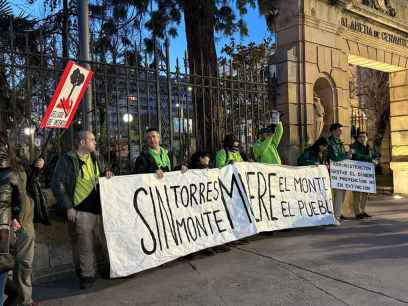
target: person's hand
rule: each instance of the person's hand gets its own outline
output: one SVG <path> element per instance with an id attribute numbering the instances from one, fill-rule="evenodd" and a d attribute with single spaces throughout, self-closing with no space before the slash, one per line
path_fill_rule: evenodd
<path id="1" fill-rule="evenodd" d="M 109 179 L 114 176 L 113 172 L 111 171 L 106 171 L 105 176 L 108 180 Z"/>
<path id="2" fill-rule="evenodd" d="M 157 171 L 155 172 L 158 179 L 162 179 L 164 177 L 164 173 L 161 169 L 157 169 L 159 170 L 155 170 Z"/>
<path id="3" fill-rule="evenodd" d="M 374 159 L 373 162 L 374 165 L 378 165 L 379 164 L 379 160 L 378 159 Z"/>
<path id="4" fill-rule="evenodd" d="M 13 219 L 11 223 L 11 229 L 15 232 L 19 230 L 20 228 L 21 230 L 21 225 L 18 220 L 14 219 Z"/>
<path id="5" fill-rule="evenodd" d="M 40 169 L 42 169 L 44 166 L 44 159 L 40 158 L 36 160 L 34 164 L 34 167 Z"/>
<path id="6" fill-rule="evenodd" d="M 187 172 L 188 171 L 188 167 L 184 165 L 182 165 L 181 168 L 181 173 L 183 174 Z"/>
<path id="7" fill-rule="evenodd" d="M 75 223 L 76 219 L 76 210 L 73 208 L 71 208 L 67 210 L 67 218 L 69 222 L 74 223 Z"/>
<path id="8" fill-rule="evenodd" d="M 347 153 L 347 158 L 350 159 L 352 158 L 352 153 L 353 152 L 349 151 Z"/>

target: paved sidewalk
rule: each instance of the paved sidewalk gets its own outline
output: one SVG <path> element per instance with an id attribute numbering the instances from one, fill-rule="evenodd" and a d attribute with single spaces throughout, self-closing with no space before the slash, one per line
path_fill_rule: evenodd
<path id="1" fill-rule="evenodd" d="M 239 245 L 230 252 L 188 260 L 184 259 L 156 269 L 137 274 L 132 278 L 117 280 L 98 280 L 95 287 L 89 291 L 79 291 L 76 279 L 71 277 L 58 281 L 37 284 L 34 289 L 37 300 L 42 300 L 41 305 L 85 305 L 89 306 L 118 305 L 294 305 L 298 306 L 311 305 L 315 306 L 342 305 L 408 305 L 408 199 L 395 200 L 391 197 L 378 196 L 369 201 L 369 213 L 375 217 L 361 221 L 346 221 L 339 227 L 324 227 L 292 230 L 276 233 L 272 236 L 259 235 L 246 245 Z"/>

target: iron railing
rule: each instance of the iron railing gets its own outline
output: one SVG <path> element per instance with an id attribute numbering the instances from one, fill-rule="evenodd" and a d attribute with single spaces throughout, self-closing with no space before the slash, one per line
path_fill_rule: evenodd
<path id="1" fill-rule="evenodd" d="M 196 148 L 204 149 L 213 153 L 222 146 L 222 140 L 225 134 L 234 133 L 240 140 L 244 149 L 248 151 L 256 136 L 257 130 L 268 123 L 272 106 L 268 94 L 267 86 L 268 70 L 264 65 L 247 65 L 232 61 L 227 64 L 219 64 L 217 76 L 196 72 L 206 70 L 194 68 L 206 67 L 204 60 L 191 66 L 186 59 L 176 59 L 172 65 L 169 44 L 157 45 L 154 54 L 141 54 L 142 59 L 136 64 L 129 64 L 125 60 L 121 63 L 88 62 L 95 74 L 91 84 L 93 92 L 92 109 L 92 129 L 97 137 L 99 148 L 101 152 L 118 173 L 128 173 L 133 161 L 143 146 L 146 127 L 156 127 L 160 129 L 163 144 L 171 150 L 176 163 L 187 159 Z M 49 35 L 37 34 L 35 44 L 30 37 L 31 33 L 18 33 L 14 32 L 7 36 L 3 34 L 0 43 L 0 109 L 3 125 L 13 124 L 13 129 L 22 129 L 21 122 L 29 122 L 36 127 L 35 141 L 29 142 L 37 145 L 44 141 L 51 132 L 37 129 L 39 122 L 44 113 L 53 93 L 67 59 L 61 57 L 57 39 Z M 53 131 L 51 144 L 67 138 L 61 138 L 62 131 Z M 80 111 L 73 125 L 75 131 L 81 129 L 82 124 Z M 3 117 L 9 121 L 3 121 Z"/>

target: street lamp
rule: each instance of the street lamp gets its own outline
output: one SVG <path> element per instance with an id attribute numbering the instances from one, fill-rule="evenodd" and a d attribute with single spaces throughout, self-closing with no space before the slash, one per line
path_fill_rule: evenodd
<path id="1" fill-rule="evenodd" d="M 128 113 L 127 113 L 123 115 L 123 121 L 126 123 L 131 123 L 133 120 L 133 115 Z"/>
<path id="2" fill-rule="evenodd" d="M 24 134 L 27 136 L 33 135 L 35 132 L 35 127 L 25 127 L 24 130 Z"/>

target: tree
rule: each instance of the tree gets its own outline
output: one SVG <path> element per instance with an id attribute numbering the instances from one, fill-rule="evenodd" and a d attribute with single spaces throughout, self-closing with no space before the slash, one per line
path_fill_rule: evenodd
<path id="1" fill-rule="evenodd" d="M 211 78 L 218 76 L 216 47 L 215 44 L 215 34 L 218 33 L 229 36 L 238 31 L 243 35 L 247 35 L 248 30 L 243 18 L 247 11 L 248 6 L 255 7 L 256 3 L 255 0 L 238 0 L 234 1 L 222 0 L 202 0 L 198 1 L 184 0 L 156 0 L 156 8 L 150 12 L 150 20 L 146 23 L 146 27 L 152 32 L 152 38 L 144 40 L 148 46 L 155 46 L 154 41 L 177 35 L 177 29 L 175 26 L 181 22 L 182 14 L 184 15 L 184 19 L 187 42 L 188 66 L 191 74 L 194 74 L 191 83 L 207 86 Z M 221 142 L 220 138 L 214 140 L 205 132 L 212 124 L 211 122 L 212 118 L 209 112 L 210 109 L 217 114 L 219 121 L 223 121 L 222 117 L 224 111 L 221 107 L 216 109 L 212 108 L 211 101 L 214 99 L 206 92 L 199 97 L 195 96 L 196 113 L 205 115 L 200 115 L 196 124 L 197 130 L 197 139 L 199 147 L 212 148 Z"/>
<path id="2" fill-rule="evenodd" d="M 11 7 L 7 0 L 0 0 L 0 16 L 7 16 L 11 14 Z"/>
<path id="3" fill-rule="evenodd" d="M 275 19 L 278 13 L 276 6 L 277 2 L 277 0 L 259 0 L 257 1 L 259 12 L 260 14 L 265 17 L 266 23 L 268 27 L 271 32 L 275 32 L 276 30 L 274 25 Z"/>
<path id="4" fill-rule="evenodd" d="M 30 93 L 34 84 L 30 80 L 27 74 L 17 76 L 14 70 L 17 66 L 27 66 L 31 65 L 37 61 L 38 57 L 28 54 L 30 51 L 34 53 L 38 46 L 38 34 L 35 30 L 34 32 L 36 21 L 22 14 L 18 16 L 13 16 L 10 11 L 7 15 L 7 4 L 8 3 L 2 2 L 2 9 L 6 14 L 0 15 L 0 41 L 7 42 L 2 47 L 3 57 L 3 62 L 0 66 L 0 97 L 2 110 L 8 113 L 9 124 L 19 122 L 24 116 L 28 116 L 31 112 L 31 104 Z M 7 65 L 11 69 L 6 69 Z M 24 97 L 20 94 L 24 92 Z"/>
<path id="5" fill-rule="evenodd" d="M 215 44 L 215 33 L 221 33 L 224 35 L 229 36 L 238 31 L 244 36 L 248 33 L 247 26 L 242 18 L 247 12 L 247 6 L 255 7 L 255 0 L 239 0 L 235 1 L 219 0 L 205 0 L 199 1 L 177 0 L 156 0 L 157 4 L 157 8 L 151 12 L 149 21 L 146 23 L 146 27 L 151 31 L 153 37 L 157 39 L 163 39 L 167 37 L 173 37 L 177 35 L 177 29 L 175 26 L 181 22 L 183 12 L 184 18 L 187 43 L 187 48 L 189 60 L 189 67 L 192 72 L 194 67 L 198 74 L 206 74 L 217 75 L 217 68 L 216 70 L 217 58 Z M 146 39 L 147 45 L 151 45 L 151 39 Z M 236 9 L 239 15 L 238 17 L 233 9 Z M 201 61 L 202 63 L 204 67 L 201 67 Z"/>
<path id="6" fill-rule="evenodd" d="M 376 70 L 358 67 L 358 79 L 360 83 L 358 86 L 361 97 L 361 101 L 363 108 L 366 108 L 370 112 L 369 117 L 373 118 L 373 127 L 369 127 L 369 130 L 374 132 L 372 136 L 374 140 L 374 145 L 376 149 L 380 149 L 382 142 L 384 138 L 386 129 L 389 124 L 390 107 L 389 106 L 389 77 L 388 73 Z"/>
<path id="7" fill-rule="evenodd" d="M 110 62 L 117 63 L 121 60 L 129 64 L 135 64 L 139 61 L 140 46 L 138 42 L 137 35 L 141 32 L 140 25 L 148 5 L 148 0 L 133 1 L 119 0 L 109 0 L 107 1 L 96 1 L 90 5 L 91 24 L 93 36 L 93 47 L 94 57 L 103 62 Z"/>
<path id="8" fill-rule="evenodd" d="M 357 67 L 356 73 L 352 75 L 352 80 L 354 91 L 350 93 L 359 98 L 359 109 L 356 116 L 366 123 L 359 129 L 365 129 L 364 131 L 368 132 L 369 138 L 377 152 L 383 151 L 383 142 L 386 136 L 386 131 L 390 126 L 390 122 L 389 118 L 390 114 L 389 95 L 389 74 L 381 71 L 361 67 Z"/>

